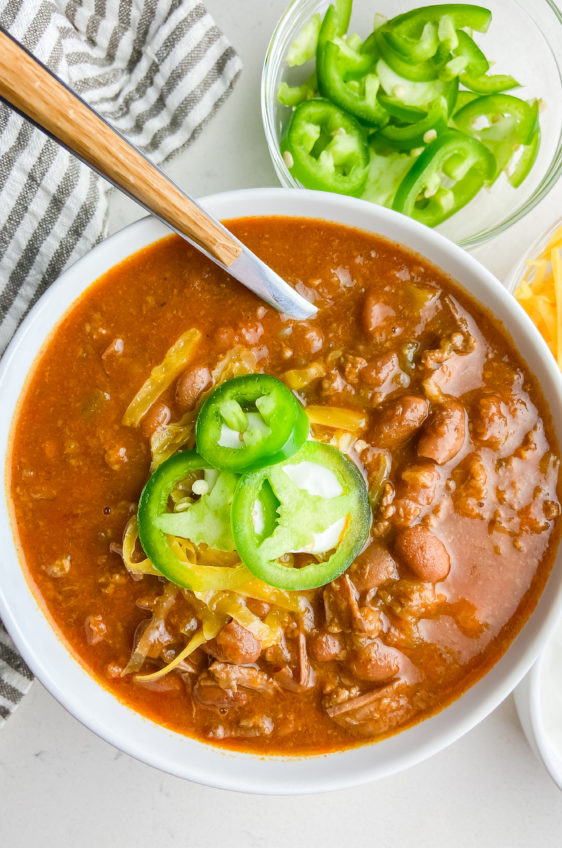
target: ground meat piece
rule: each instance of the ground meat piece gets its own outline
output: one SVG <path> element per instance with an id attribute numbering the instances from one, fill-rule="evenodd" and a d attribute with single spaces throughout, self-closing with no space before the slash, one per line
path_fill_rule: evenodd
<path id="1" fill-rule="evenodd" d="M 218 660 L 237 665 L 243 665 L 255 662 L 261 654 L 261 642 L 254 637 L 252 633 L 232 619 L 228 624 L 223 627 L 214 640 L 206 644 L 208 652 Z"/>
<path id="2" fill-rule="evenodd" d="M 96 644 L 104 640 L 107 634 L 107 627 L 102 616 L 100 614 L 96 615 L 90 615 L 85 618 L 85 627 L 86 637 L 89 644 Z"/>
<path id="3" fill-rule="evenodd" d="M 435 498 L 440 479 L 440 473 L 436 466 L 432 463 L 427 462 L 405 468 L 402 473 L 402 479 L 398 488 L 399 497 L 394 501 L 395 511 L 391 521 L 398 526 L 411 526 L 420 516 L 424 508 L 432 504 Z"/>
<path id="4" fill-rule="evenodd" d="M 308 646 L 312 658 L 318 662 L 325 662 L 344 659 L 346 655 L 346 648 L 344 639 L 341 634 L 331 633 L 321 630 L 315 632 L 308 637 Z"/>
<path id="5" fill-rule="evenodd" d="M 510 434 L 510 427 L 508 415 L 505 406 L 497 395 L 486 395 L 479 399 L 476 412 L 472 421 L 472 434 L 475 441 L 494 450 L 498 450 L 506 441 Z"/>
<path id="6" fill-rule="evenodd" d="M 354 391 L 353 387 L 349 385 L 337 368 L 330 370 L 322 380 L 321 385 L 322 395 L 332 402 L 341 402 L 345 400 L 349 400 L 354 395 Z"/>
<path id="7" fill-rule="evenodd" d="M 345 354 L 343 358 L 343 365 L 344 375 L 347 382 L 353 385 L 357 385 L 361 378 L 363 370 L 367 364 L 367 360 L 362 357 L 356 356 L 349 354 Z"/>
<path id="8" fill-rule="evenodd" d="M 358 613 L 354 625 L 354 629 L 359 632 L 363 633 L 367 636 L 374 638 L 383 631 L 384 625 L 381 614 L 379 610 L 370 606 L 366 605 L 358 608 Z"/>
<path id="9" fill-rule="evenodd" d="M 375 413 L 372 427 L 369 434 L 369 441 L 378 447 L 391 449 L 404 443 L 410 439 L 427 418 L 429 405 L 427 399 L 417 396 L 405 395 L 395 400 L 387 401 Z"/>
<path id="10" fill-rule="evenodd" d="M 450 557 L 442 541 L 423 525 L 419 524 L 400 531 L 395 541 L 395 552 L 399 561 L 409 568 L 423 581 L 435 583 L 446 578 L 450 569 Z"/>
<path id="11" fill-rule="evenodd" d="M 262 323 L 259 321 L 250 321 L 239 326 L 238 331 L 243 341 L 249 345 L 256 345 L 263 334 L 264 330 Z"/>
<path id="12" fill-rule="evenodd" d="M 394 511 L 391 520 L 392 524 L 399 527 L 408 527 L 413 525 L 421 516 L 423 508 L 419 503 L 407 498 L 398 498 L 394 503 Z"/>
<path id="13" fill-rule="evenodd" d="M 386 647 L 381 641 L 376 640 L 367 640 L 353 649 L 348 660 L 348 665 L 353 674 L 362 680 L 381 683 L 390 679 L 398 673 L 400 666 L 397 651 Z"/>
<path id="14" fill-rule="evenodd" d="M 434 501 L 437 489 L 440 482 L 440 474 L 438 469 L 432 463 L 428 462 L 406 467 L 402 472 L 398 495 L 409 499 L 423 506 L 428 506 Z"/>
<path id="15" fill-rule="evenodd" d="M 388 550 L 379 543 L 373 542 L 355 561 L 349 571 L 349 575 L 354 585 L 359 592 L 366 592 L 376 589 L 387 580 L 396 580 L 398 576 L 396 562 Z"/>
<path id="16" fill-rule="evenodd" d="M 473 452 L 466 457 L 453 471 L 453 478 L 456 488 L 451 497 L 457 512 L 461 515 L 472 518 L 485 518 L 487 507 L 487 474 L 483 459 L 479 453 Z"/>
<path id="17" fill-rule="evenodd" d="M 322 350 L 323 344 L 323 334 L 321 328 L 306 322 L 301 321 L 293 324 L 291 338 L 294 342 L 294 346 L 303 357 L 308 361 L 308 357 L 318 353 Z"/>
<path id="18" fill-rule="evenodd" d="M 274 731 L 274 723 L 271 717 L 266 715 L 258 715 L 245 719 L 241 719 L 235 727 L 222 724 L 215 725 L 207 732 L 207 736 L 212 739 L 239 738 L 252 738 L 262 736 L 268 736 Z"/>
<path id="19" fill-rule="evenodd" d="M 449 397 L 446 402 L 432 409 L 422 429 L 417 447 L 418 456 L 432 460 L 441 465 L 447 463 L 455 457 L 464 445 L 466 433 L 466 415 L 463 405 L 457 400 Z"/>

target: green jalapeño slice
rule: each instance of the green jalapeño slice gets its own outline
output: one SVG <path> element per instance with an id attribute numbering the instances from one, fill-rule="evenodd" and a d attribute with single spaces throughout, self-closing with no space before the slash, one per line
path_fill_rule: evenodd
<path id="1" fill-rule="evenodd" d="M 193 451 L 184 451 L 176 454 L 161 464 L 149 479 L 142 492 L 138 508 L 138 527 L 141 544 L 151 563 L 164 576 L 177 585 L 197 591 L 231 588 L 247 580 L 247 571 L 243 566 L 227 567 L 192 564 L 179 557 L 175 539 L 186 539 L 195 545 L 203 544 L 221 551 L 234 551 L 230 517 L 231 505 L 238 477 L 230 472 L 218 472 Z M 169 511 L 177 493 L 185 495 L 181 511 Z"/>
<path id="2" fill-rule="evenodd" d="M 356 466 L 334 447 L 321 443 L 307 441 L 295 456 L 283 462 L 241 477 L 236 488 L 232 508 L 232 529 L 238 553 L 249 570 L 257 577 L 273 586 L 287 590 L 308 590 L 327 584 L 345 571 L 364 547 L 370 530 L 372 516 L 365 483 Z M 287 564 L 288 554 L 308 554 L 316 560 L 299 568 Z"/>
<path id="3" fill-rule="evenodd" d="M 279 380 L 269 375 L 253 374 L 234 378 L 221 385 L 207 398 L 200 411 L 196 425 L 196 441 L 198 453 L 214 468 L 236 472 L 246 472 L 283 461 L 297 452 L 309 435 L 309 422 L 305 410 L 289 389 Z"/>

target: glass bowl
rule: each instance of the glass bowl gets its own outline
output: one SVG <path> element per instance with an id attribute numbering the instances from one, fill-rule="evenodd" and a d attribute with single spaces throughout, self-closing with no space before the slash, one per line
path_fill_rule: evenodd
<path id="1" fill-rule="evenodd" d="M 540 116 L 542 139 L 537 159 L 530 174 L 518 189 L 513 189 L 503 173 L 491 189 L 484 189 L 465 207 L 438 227 L 439 231 L 463 247 L 474 247 L 499 234 L 532 210 L 555 184 L 562 170 L 562 13 L 553 0 L 488 0 L 485 5 L 492 11 L 492 23 L 486 35 L 475 34 L 487 57 L 494 62 L 492 73 L 511 73 L 522 83 L 522 87 L 514 90 L 514 94 L 525 99 L 540 98 L 546 106 Z M 290 69 L 284 61 L 288 48 L 303 26 L 315 12 L 325 13 L 330 0 L 293 0 L 279 21 L 269 44 L 262 73 L 261 94 L 262 116 L 269 150 L 277 176 L 284 187 L 297 188 L 302 186 L 290 173 L 280 153 L 280 141 L 290 119 L 291 111 L 277 100 L 278 85 L 284 80 L 291 85 L 300 84 L 311 75 L 313 63 Z M 372 31 L 375 12 L 390 17 L 421 5 L 420 0 L 373 0 L 355 0 L 349 32 L 358 32 L 363 38 Z"/>
<path id="2" fill-rule="evenodd" d="M 518 286 L 522 281 L 524 276 L 529 269 L 528 262 L 536 259 L 545 249 L 556 232 L 562 228 L 562 216 L 556 220 L 556 221 L 547 231 L 541 234 L 518 260 L 508 275 L 505 281 L 506 288 L 513 294 Z M 532 282 L 532 273 L 528 281 Z"/>

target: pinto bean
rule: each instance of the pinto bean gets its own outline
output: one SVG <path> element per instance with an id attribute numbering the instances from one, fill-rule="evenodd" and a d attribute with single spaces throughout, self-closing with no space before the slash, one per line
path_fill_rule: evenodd
<path id="1" fill-rule="evenodd" d="M 259 658 L 262 649 L 261 642 L 254 637 L 252 633 L 232 619 L 228 624 L 223 627 L 214 640 L 214 647 L 208 649 L 218 661 L 241 665 L 248 664 L 254 662 Z"/>
<path id="2" fill-rule="evenodd" d="M 394 319 L 396 314 L 394 309 L 380 300 L 377 294 L 373 293 L 368 293 L 365 298 L 361 314 L 363 328 L 368 335 L 377 335 L 384 329 L 384 325 L 388 325 L 389 319 Z"/>
<path id="3" fill-rule="evenodd" d="M 325 662 L 344 659 L 346 655 L 346 650 L 343 635 L 338 633 L 330 633 L 323 631 L 317 631 L 308 638 L 308 648 L 313 659 L 319 662 Z"/>
<path id="4" fill-rule="evenodd" d="M 399 561 L 410 569 L 420 580 L 433 583 L 443 580 L 447 577 L 450 569 L 450 557 L 442 541 L 423 525 L 418 524 L 400 531 L 395 542 L 395 552 Z"/>
<path id="5" fill-rule="evenodd" d="M 386 402 L 375 412 L 373 425 L 369 435 L 369 441 L 378 447 L 391 449 L 404 443 L 410 439 L 427 418 L 429 405 L 425 398 L 411 395 L 405 395 L 399 398 Z"/>
<path id="6" fill-rule="evenodd" d="M 397 578 L 396 562 L 389 552 L 377 542 L 373 542 L 355 561 L 349 572 L 350 577 L 354 585 L 359 592 L 369 591 L 375 589 L 388 580 Z"/>
<path id="7" fill-rule="evenodd" d="M 383 682 L 395 676 L 398 672 L 400 667 L 397 652 L 388 648 L 378 640 L 372 640 L 357 648 L 352 652 L 348 663 L 351 670 L 360 679 L 372 682 Z"/>
<path id="8" fill-rule="evenodd" d="M 188 368 L 179 378 L 176 385 L 176 401 L 179 409 L 183 412 L 193 409 L 201 393 L 211 385 L 211 375 L 209 370 L 206 366 L 199 364 Z"/>
<path id="9" fill-rule="evenodd" d="M 157 402 L 151 407 L 143 418 L 141 424 L 141 431 L 144 437 L 150 439 L 153 434 L 159 429 L 164 426 L 169 422 L 171 415 L 171 411 L 169 407 L 161 402 Z"/>
<path id="10" fill-rule="evenodd" d="M 464 444 L 466 432 L 466 417 L 464 407 L 458 400 L 451 398 L 432 410 L 424 425 L 418 442 L 417 451 L 419 456 L 432 460 L 441 465 L 451 461 L 458 453 Z"/>
<path id="11" fill-rule="evenodd" d="M 263 618 L 267 615 L 270 610 L 270 604 L 264 601 L 257 599 L 248 597 L 246 600 L 246 605 L 250 611 L 254 613 L 257 617 Z"/>
<path id="12" fill-rule="evenodd" d="M 392 352 L 388 352 L 368 362 L 361 374 L 361 378 L 364 383 L 371 388 L 380 388 L 388 381 L 401 371 L 397 354 Z"/>

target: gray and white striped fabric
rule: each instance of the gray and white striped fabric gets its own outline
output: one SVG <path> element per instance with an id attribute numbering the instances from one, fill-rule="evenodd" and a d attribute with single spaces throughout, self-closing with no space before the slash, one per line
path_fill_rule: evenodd
<path id="1" fill-rule="evenodd" d="M 194 139 L 230 91 L 241 69 L 240 60 L 205 8 L 198 0 L 0 0 L 0 24 L 71 86 L 78 93 L 158 165 L 166 161 Z M 109 185 L 4 105 L 0 103 L 0 354 L 35 300 L 65 268 L 105 235 Z M 31 676 L 0 623 L 0 726 L 30 686 Z"/>

